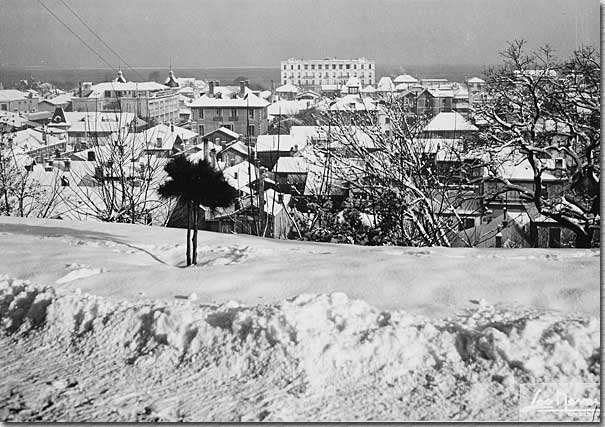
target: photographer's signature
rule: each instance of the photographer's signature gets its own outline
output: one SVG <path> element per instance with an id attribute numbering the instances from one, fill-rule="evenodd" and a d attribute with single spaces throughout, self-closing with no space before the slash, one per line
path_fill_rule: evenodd
<path id="1" fill-rule="evenodd" d="M 567 392 L 558 390 L 552 395 L 544 396 L 544 389 L 539 388 L 534 393 L 530 404 L 522 408 L 521 412 L 557 413 L 562 413 L 571 415 L 576 414 L 592 414 L 593 421 L 600 419 L 600 404 L 599 399 L 587 397 L 576 397 L 570 396 Z"/>

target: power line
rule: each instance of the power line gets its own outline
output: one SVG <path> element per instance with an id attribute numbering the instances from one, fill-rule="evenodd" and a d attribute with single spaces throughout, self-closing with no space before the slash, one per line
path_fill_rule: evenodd
<path id="1" fill-rule="evenodd" d="M 45 9 L 58 21 L 64 26 L 65 26 L 67 30 L 79 40 L 89 49 L 94 53 L 110 68 L 114 71 L 116 70 L 110 63 L 106 61 L 102 55 L 101 55 L 74 31 L 51 10 L 40 0 L 37 2 Z"/>
<path id="2" fill-rule="evenodd" d="M 143 80 L 144 80 L 144 77 L 132 67 L 107 43 L 84 21 L 78 13 L 67 4 L 64 0 L 60 0 L 61 3 L 81 22 L 97 39 L 121 61 L 131 70 Z"/>

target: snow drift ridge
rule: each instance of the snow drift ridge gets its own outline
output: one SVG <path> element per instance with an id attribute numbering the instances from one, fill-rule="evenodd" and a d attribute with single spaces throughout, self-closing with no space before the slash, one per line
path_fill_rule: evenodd
<path id="1" fill-rule="evenodd" d="M 301 295 L 278 305 L 247 307 L 232 302 L 216 307 L 195 306 L 191 303 L 126 303 L 78 293 L 61 293 L 50 287 L 39 287 L 17 279 L 3 278 L 0 282 L 0 312 L 1 328 L 5 334 L 43 333 L 46 339 L 120 355 L 126 364 L 165 353 L 176 363 L 226 364 L 236 375 L 257 376 L 277 368 L 287 370 L 289 375 L 304 375 L 311 386 L 324 386 L 344 378 L 351 380 L 379 371 L 385 377 L 399 377 L 418 369 L 439 369 L 446 364 L 456 371 L 471 361 L 481 359 L 495 362 L 509 370 L 517 369 L 533 377 L 581 376 L 599 373 L 599 324 L 597 319 L 563 319 L 552 314 L 512 314 L 484 304 L 454 320 L 437 322 L 402 312 L 380 312 L 362 301 L 350 300 L 342 292 L 326 295 Z"/>

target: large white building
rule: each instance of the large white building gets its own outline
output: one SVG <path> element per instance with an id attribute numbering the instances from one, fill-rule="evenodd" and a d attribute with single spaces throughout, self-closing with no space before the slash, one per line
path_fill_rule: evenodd
<path id="1" fill-rule="evenodd" d="M 281 84 L 292 84 L 301 87 L 312 87 L 317 88 L 323 85 L 342 85 L 346 83 L 350 77 L 355 77 L 359 79 L 362 85 L 375 84 L 375 61 L 364 58 L 352 59 L 333 59 L 313 60 L 292 58 L 287 60 L 281 61 Z"/>

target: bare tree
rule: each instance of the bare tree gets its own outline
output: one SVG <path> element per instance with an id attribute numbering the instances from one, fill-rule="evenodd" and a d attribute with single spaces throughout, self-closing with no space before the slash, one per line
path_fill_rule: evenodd
<path id="1" fill-rule="evenodd" d="M 170 151 L 156 145 L 158 141 L 158 135 L 152 130 L 135 133 L 135 115 L 131 113 L 104 113 L 105 122 L 95 115 L 86 123 L 88 127 L 82 149 L 74 154 L 80 158 L 71 161 L 69 169 L 65 174 L 70 180 L 70 196 L 63 199 L 79 217 L 93 217 L 101 221 L 139 223 L 148 224 L 152 222 L 165 223 L 169 214 L 169 209 L 173 202 L 161 198 L 157 192 L 158 185 L 166 177 L 163 168 L 170 156 Z"/>
<path id="2" fill-rule="evenodd" d="M 600 216 L 599 184 L 600 178 L 599 156 L 600 152 L 600 68 L 598 51 L 591 47 L 581 47 L 566 61 L 558 61 L 549 45 L 529 53 L 524 39 L 510 42 L 502 54 L 503 64 L 499 67 L 488 70 L 488 99 L 479 106 L 477 116 L 487 122 L 482 138 L 492 157 L 489 179 L 498 184 L 491 197 L 512 192 L 517 193 L 521 199 L 534 205 L 539 213 L 558 222 L 562 226 L 576 233 L 576 247 L 589 247 Z M 530 164 L 533 175 L 533 186 L 528 187 L 515 184 L 502 173 L 502 165 L 519 159 Z M 546 185 L 546 176 L 556 176 L 563 185 L 549 189 Z"/>
<path id="3" fill-rule="evenodd" d="M 364 213 L 371 214 L 375 219 L 375 226 L 379 231 L 381 244 L 420 246 L 449 245 L 451 236 L 464 226 L 464 219 L 458 213 L 463 204 L 471 204 L 479 216 L 481 208 L 480 203 L 472 203 L 479 199 L 480 159 L 470 154 L 464 153 L 462 140 L 442 140 L 423 136 L 422 132 L 428 118 L 412 113 L 411 109 L 402 99 L 391 97 L 382 101 L 378 108 L 358 109 L 353 111 L 331 110 L 322 117 L 322 128 L 325 138 L 313 144 L 314 163 L 323 169 L 318 194 L 330 193 L 329 187 L 335 184 L 347 188 L 350 197 L 354 197 L 356 208 Z"/>
<path id="4" fill-rule="evenodd" d="M 8 127 L 3 125 L 0 135 L 0 193 L 1 197 L 0 208 L 0 214 L 24 217 L 38 217 L 45 218 L 57 214 L 56 209 L 60 201 L 62 188 L 56 172 L 51 172 L 46 176 L 47 180 L 40 180 L 39 168 L 35 169 L 35 162 L 21 148 L 16 146 L 14 139 L 16 134 L 8 129 Z"/>

